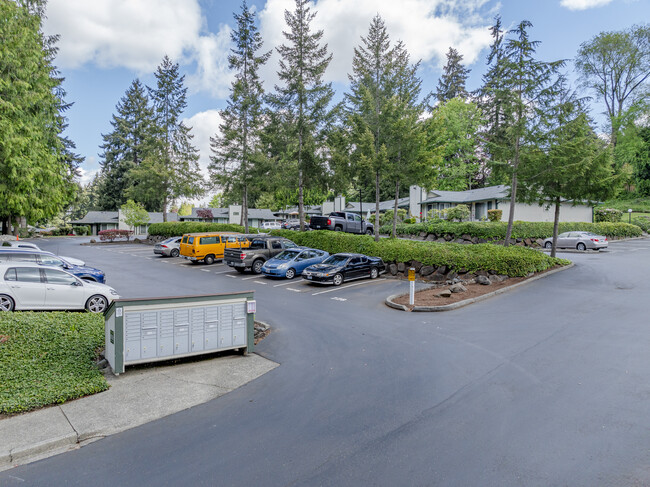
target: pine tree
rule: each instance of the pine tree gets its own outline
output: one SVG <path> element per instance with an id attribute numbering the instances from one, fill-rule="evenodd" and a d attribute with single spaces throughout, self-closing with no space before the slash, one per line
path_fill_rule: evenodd
<path id="1" fill-rule="evenodd" d="M 275 86 L 275 93 L 269 97 L 269 103 L 275 110 L 280 133 L 276 135 L 277 143 L 281 144 L 284 153 L 281 157 L 283 161 L 295 161 L 299 196 L 298 207 L 301 230 L 304 230 L 304 191 L 325 174 L 325 162 L 323 154 L 325 146 L 325 130 L 328 126 L 332 116 L 328 108 L 334 93 L 330 84 L 323 81 L 324 74 L 332 58 L 328 51 L 327 45 L 320 45 L 324 31 L 311 32 L 310 25 L 316 14 L 311 12 L 307 0 L 295 0 L 296 7 L 294 12 L 285 11 L 285 18 L 289 31 L 282 32 L 289 44 L 278 47 L 277 51 L 280 55 L 280 69 L 278 73 L 281 85 Z"/>
<path id="2" fill-rule="evenodd" d="M 144 87 L 137 78 L 132 83 L 116 106 L 116 111 L 111 120 L 112 132 L 102 135 L 104 143 L 100 146 L 103 151 L 101 155 L 102 178 L 99 193 L 99 205 L 102 210 L 114 211 L 120 208 L 127 200 L 127 192 L 134 183 L 129 177 L 129 173 L 133 168 L 138 167 L 153 150 L 155 129 L 153 109 L 149 105 L 148 97 Z M 148 211 L 156 211 L 161 205 L 161 198 L 156 196 L 153 201 L 138 200 L 146 205 Z"/>
<path id="3" fill-rule="evenodd" d="M 466 68 L 461 64 L 463 57 L 456 49 L 450 47 L 447 56 L 447 63 L 443 69 L 443 74 L 439 80 L 437 88 L 436 97 L 441 103 L 457 97 L 467 98 L 468 94 L 465 87 L 467 78 L 469 74 L 470 70 Z"/>
<path id="4" fill-rule="evenodd" d="M 240 14 L 234 16 L 238 29 L 232 32 L 231 39 L 235 45 L 229 58 L 229 68 L 236 71 L 235 80 L 232 85 L 230 98 L 226 109 L 220 112 L 222 123 L 220 127 L 220 135 L 211 138 L 211 147 L 214 154 L 211 158 L 210 172 L 214 180 L 227 192 L 231 192 L 234 186 L 241 191 L 242 206 L 241 223 L 248 233 L 249 188 L 252 184 L 256 163 L 260 161 L 260 131 L 262 127 L 262 101 L 264 93 L 258 70 L 270 57 L 270 52 L 259 56 L 255 54 L 262 48 L 262 40 L 255 24 L 255 14 L 243 0 Z"/>
<path id="5" fill-rule="evenodd" d="M 375 186 L 375 239 L 378 241 L 380 186 L 383 175 L 389 171 L 387 147 L 389 134 L 389 122 L 383 114 L 387 111 L 393 88 L 391 81 L 392 55 L 390 41 L 384 21 L 378 14 L 372 20 L 367 37 L 361 37 L 362 44 L 354 49 L 352 72 L 348 77 L 350 82 L 350 90 L 345 96 L 352 144 L 355 148 L 352 157 L 359 172 L 369 171 L 373 174 Z"/>
<path id="6" fill-rule="evenodd" d="M 65 93 L 61 87 L 62 79 L 53 63 L 56 52 L 55 42 L 58 38 L 44 36 L 41 29 L 45 2 L 20 0 L 15 2 L 7 1 L 0 2 L 0 87 L 0 218 L 3 232 L 8 232 L 11 220 L 23 217 L 32 222 L 43 221 L 58 214 L 73 198 L 75 187 L 73 183 L 75 163 L 66 151 L 73 145 L 61 135 L 65 127 L 63 112 L 68 106 L 63 99 Z"/>
<path id="7" fill-rule="evenodd" d="M 163 214 L 163 221 L 167 221 L 167 207 L 178 197 L 199 197 L 204 191 L 204 186 L 198 163 L 199 155 L 197 150 L 192 144 L 191 127 L 187 127 L 180 118 L 187 104 L 186 99 L 187 88 L 183 86 L 184 76 L 179 75 L 179 66 L 165 56 L 154 74 L 157 82 L 155 88 L 147 87 L 153 107 L 155 123 L 155 142 L 152 150 L 139 165 L 132 168 L 128 173 L 135 183 L 126 194 L 137 201 L 145 201 L 157 194 L 161 199 L 161 210 Z"/>
<path id="8" fill-rule="evenodd" d="M 489 78 L 489 85 L 483 87 L 483 91 L 490 102 L 487 107 L 488 122 L 496 124 L 488 127 L 488 147 L 490 148 L 492 169 L 497 175 L 501 173 L 510 178 L 510 204 L 508 218 L 508 223 L 504 245 L 509 245 L 514 219 L 519 167 L 524 151 L 536 150 L 536 145 L 540 139 L 539 129 L 551 114 L 550 105 L 557 96 L 558 90 L 562 87 L 563 77 L 559 75 L 559 71 L 564 65 L 564 61 L 544 62 L 534 58 L 539 41 L 531 41 L 527 31 L 533 25 L 525 20 L 508 33 L 512 36 L 506 39 L 502 47 L 498 27 L 492 28 L 495 39 L 495 48 L 491 51 L 489 59 L 498 64 L 490 72 L 498 73 L 498 78 Z"/>

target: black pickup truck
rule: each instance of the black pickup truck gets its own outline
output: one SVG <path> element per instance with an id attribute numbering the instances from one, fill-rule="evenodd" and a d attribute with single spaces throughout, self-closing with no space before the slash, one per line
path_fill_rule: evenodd
<path id="1" fill-rule="evenodd" d="M 269 236 L 257 236 L 252 238 L 249 237 L 250 242 L 250 246 L 246 248 L 226 248 L 224 251 L 224 257 L 223 261 L 229 266 L 240 272 L 250 269 L 255 274 L 261 273 L 264 262 L 288 248 L 294 248 L 298 247 L 295 243 L 285 238 Z"/>
<path id="2" fill-rule="evenodd" d="M 310 222 L 310 228 L 316 230 L 322 229 L 336 231 L 341 231 L 349 233 L 364 234 L 371 235 L 375 232 L 373 224 L 369 223 L 362 219 L 360 215 L 354 213 L 344 212 L 333 212 L 328 216 L 312 216 Z"/>

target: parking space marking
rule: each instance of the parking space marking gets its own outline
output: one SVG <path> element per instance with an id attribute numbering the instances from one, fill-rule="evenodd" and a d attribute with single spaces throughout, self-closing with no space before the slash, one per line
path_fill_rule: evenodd
<path id="1" fill-rule="evenodd" d="M 286 288 L 286 290 L 294 292 L 302 292 L 301 290 L 293 288 Z"/>
<path id="2" fill-rule="evenodd" d="M 238 277 L 235 275 L 227 274 L 226 277 L 234 278 Z"/>
<path id="3" fill-rule="evenodd" d="M 206 272 L 210 272 L 210 270 L 208 269 L 200 269 L 201 271 Z"/>
<path id="4" fill-rule="evenodd" d="M 288 285 L 293 284 L 295 283 L 291 281 L 290 281 L 283 283 L 274 285 L 273 287 L 279 287 Z"/>
<path id="5" fill-rule="evenodd" d="M 325 293 L 332 292 L 337 290 L 341 290 L 360 285 L 364 284 L 368 284 L 372 282 L 377 282 L 374 280 L 369 282 L 368 281 L 364 281 L 347 285 L 348 286 L 334 287 L 333 289 L 329 289 L 327 290 L 314 293 L 311 295 L 317 295 Z"/>
<path id="6" fill-rule="evenodd" d="M 342 301 L 347 301 L 347 298 L 335 297 L 330 298 L 333 300 Z"/>
<path id="7" fill-rule="evenodd" d="M 243 281 L 253 279 L 260 278 L 257 275 L 255 276 L 248 277 L 241 279 Z"/>
<path id="8" fill-rule="evenodd" d="M 260 284 L 264 285 L 266 285 L 269 283 L 257 280 L 252 282 Z"/>

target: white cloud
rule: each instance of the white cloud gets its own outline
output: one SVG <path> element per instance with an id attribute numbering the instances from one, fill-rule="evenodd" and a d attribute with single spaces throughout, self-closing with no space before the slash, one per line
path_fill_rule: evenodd
<path id="1" fill-rule="evenodd" d="M 231 80 L 227 63 L 230 28 L 224 25 L 215 33 L 206 32 L 206 24 L 198 0 L 50 0 L 47 5 L 47 19 L 43 28 L 47 34 L 59 34 L 57 65 L 63 68 L 77 68 L 90 63 L 106 69 L 124 67 L 140 74 L 153 72 L 165 55 L 182 64 L 196 62 L 196 73 L 188 77 L 188 86 L 193 90 L 207 92 L 218 97 L 226 95 Z"/>
<path id="2" fill-rule="evenodd" d="M 186 126 L 192 127 L 191 133 L 195 136 L 192 141 L 194 146 L 198 148 L 200 153 L 199 164 L 204 177 L 208 179 L 208 165 L 210 162 L 210 157 L 212 153 L 210 147 L 210 138 L 215 136 L 219 131 L 219 126 L 221 123 L 221 117 L 218 110 L 209 110 L 197 113 L 191 117 L 183 120 Z"/>
<path id="3" fill-rule="evenodd" d="M 311 31 L 324 30 L 323 41 L 327 43 L 333 58 L 325 77 L 330 81 L 346 82 L 351 69 L 353 48 L 361 43 L 361 36 L 367 35 L 371 20 L 378 13 L 385 21 L 390 38 L 394 42 L 400 39 L 404 42 L 414 62 L 420 59 L 425 63 L 440 67 L 444 65 L 449 47 L 455 47 L 464 57 L 464 64 L 469 65 L 476 61 L 482 49 L 490 44 L 489 28 L 492 11 L 487 16 L 483 11 L 487 0 L 403 0 L 399 2 L 392 0 L 320 0 L 310 8 L 317 12 Z M 296 3 L 292 0 L 268 0 L 260 14 L 261 30 L 266 48 L 287 42 L 281 32 L 288 29 L 284 19 L 284 10 L 294 11 Z M 276 52 L 265 68 L 265 76 L 276 80 L 275 72 L 279 67 Z"/>
<path id="4" fill-rule="evenodd" d="M 82 167 L 79 167 L 78 170 L 80 177 L 79 181 L 82 185 L 86 185 L 92 181 L 96 174 L 100 172 L 100 169 L 89 169 L 87 170 Z"/>
<path id="5" fill-rule="evenodd" d="M 561 0 L 560 4 L 565 7 L 571 10 L 585 10 L 591 8 L 603 6 L 609 4 L 613 0 Z"/>

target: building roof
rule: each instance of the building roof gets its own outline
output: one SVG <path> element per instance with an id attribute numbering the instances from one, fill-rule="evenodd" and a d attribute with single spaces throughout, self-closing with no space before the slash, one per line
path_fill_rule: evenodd
<path id="1" fill-rule="evenodd" d="M 89 211 L 82 219 L 69 222 L 72 224 L 89 225 L 87 224 L 118 223 L 119 215 L 119 211 Z M 163 222 L 163 212 L 149 212 L 149 223 L 159 223 Z M 167 214 L 167 221 L 177 221 L 178 217 L 177 213 L 169 212 Z"/>
<path id="2" fill-rule="evenodd" d="M 379 209 L 381 213 L 381 211 L 392 210 L 394 207 L 395 199 L 381 201 L 379 205 Z M 344 211 L 350 212 L 361 213 L 361 204 L 358 202 L 348 202 Z M 363 211 L 365 212 L 369 211 L 374 212 L 376 208 L 376 202 L 363 202 Z M 398 198 L 398 208 L 403 208 L 409 206 L 409 197 Z"/>
<path id="3" fill-rule="evenodd" d="M 303 208 L 305 214 L 310 215 L 320 215 L 322 210 L 320 205 L 304 205 Z M 290 207 L 283 210 L 275 211 L 273 215 L 291 215 L 293 214 L 298 215 L 298 206 Z"/>
<path id="4" fill-rule="evenodd" d="M 69 222 L 75 224 L 79 224 L 83 225 L 87 224 L 106 223 L 118 223 L 118 219 L 119 215 L 118 211 L 89 211 L 82 219 Z"/>
<path id="5" fill-rule="evenodd" d="M 470 203 L 480 201 L 497 200 L 501 200 L 509 198 L 509 187 L 504 185 L 493 186 L 464 191 L 451 191 L 433 190 L 429 191 L 428 198 L 420 203 L 436 203 L 440 202 L 447 203 Z"/>

